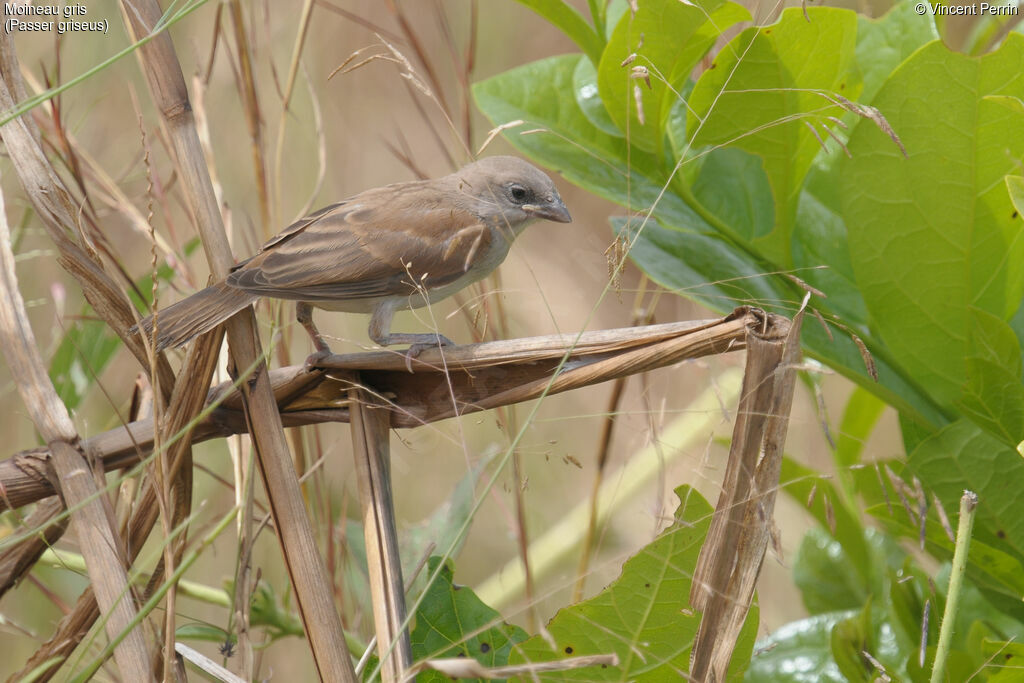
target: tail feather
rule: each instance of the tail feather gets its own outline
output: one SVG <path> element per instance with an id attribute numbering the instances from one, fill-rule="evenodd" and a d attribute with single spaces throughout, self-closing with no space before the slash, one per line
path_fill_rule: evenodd
<path id="1" fill-rule="evenodd" d="M 218 283 L 166 308 L 160 309 L 157 314 L 157 325 L 156 350 L 161 351 L 169 347 L 181 346 L 196 336 L 209 331 L 233 315 L 258 299 L 259 295 L 229 286 L 225 283 Z M 152 338 L 153 330 L 153 316 L 148 316 L 132 329 L 133 334 L 139 327 L 146 336 Z"/>

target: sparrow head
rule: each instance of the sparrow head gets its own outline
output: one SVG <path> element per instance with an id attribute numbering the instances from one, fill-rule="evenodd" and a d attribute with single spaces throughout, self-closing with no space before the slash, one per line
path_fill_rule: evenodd
<path id="1" fill-rule="evenodd" d="M 501 220 L 514 228 L 527 224 L 535 219 L 544 219 L 562 223 L 571 222 L 571 217 L 551 179 L 544 173 L 532 165 L 516 157 L 506 156 L 494 156 L 484 158 L 466 166 L 454 174 L 458 180 L 461 191 L 469 194 L 477 200 L 481 217 Z"/>

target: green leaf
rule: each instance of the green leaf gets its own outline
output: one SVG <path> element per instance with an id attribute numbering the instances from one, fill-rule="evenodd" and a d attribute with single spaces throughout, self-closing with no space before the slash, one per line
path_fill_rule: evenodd
<path id="1" fill-rule="evenodd" d="M 1024 598 L 1024 566 L 1012 553 L 973 538 L 969 554 L 968 573 L 974 583 L 988 595 L 1005 604 L 1017 604 Z M 911 524 L 904 514 L 894 516 L 885 505 L 876 505 L 867 508 L 865 512 L 876 518 L 888 533 L 915 540 L 919 538 L 919 527 Z M 938 520 L 932 514 L 925 528 L 925 548 L 932 555 L 940 559 L 952 559 L 954 544 L 944 532 Z"/>
<path id="2" fill-rule="evenodd" d="M 414 658 L 418 660 L 432 658 L 471 657 L 487 667 L 503 666 L 507 663 L 512 646 L 526 639 L 529 635 L 520 628 L 505 623 L 499 613 L 485 604 L 468 588 L 454 584 L 451 563 L 446 563 L 438 576 L 429 586 L 415 616 L 415 625 L 410 636 Z M 444 681 L 448 679 L 438 672 L 425 671 L 416 676 L 418 681 Z M 431 557 L 428 562 L 428 575 L 432 576 L 440 564 L 441 558 Z"/>
<path id="3" fill-rule="evenodd" d="M 869 683 L 877 672 L 862 653 L 873 651 L 871 620 L 871 602 L 869 599 L 865 606 L 853 615 L 836 623 L 831 633 L 830 646 L 833 657 L 840 671 L 852 683 Z"/>
<path id="4" fill-rule="evenodd" d="M 1021 679 L 1021 671 L 1024 667 L 1024 644 L 1018 640 L 1014 641 L 998 641 L 986 640 L 983 644 L 983 651 L 986 657 L 986 666 L 983 672 L 989 675 L 988 683 L 1018 683 Z"/>
<path id="5" fill-rule="evenodd" d="M 636 13 L 623 15 L 610 38 L 598 65 L 598 83 L 600 95 L 612 119 L 623 132 L 628 130 L 631 143 L 639 149 L 660 154 L 664 143 L 665 122 L 679 91 L 698 61 L 712 46 L 722 32 L 737 22 L 750 20 L 750 13 L 742 6 L 723 0 L 699 0 L 685 3 L 678 0 L 647 0 L 640 4 Z M 636 67 L 646 68 L 649 74 L 649 88 L 646 79 L 633 78 Z M 643 123 L 638 114 L 635 93 L 637 87 L 641 95 Z"/>
<path id="6" fill-rule="evenodd" d="M 838 541 L 821 528 L 812 528 L 803 537 L 793 563 L 793 579 L 800 592 L 805 606 L 812 615 L 859 608 L 871 596 L 864 577 L 860 575 L 851 555 Z M 861 546 L 866 548 L 862 541 Z"/>
<path id="7" fill-rule="evenodd" d="M 932 489 L 941 501 L 951 520 L 955 518 L 964 489 L 976 492 L 980 500 L 975 523 L 975 538 L 1024 560 L 1024 515 L 1020 515 L 1021 483 L 1024 479 L 1024 462 L 1016 451 L 980 430 L 976 425 L 962 419 L 921 442 L 908 458 L 907 467 Z"/>
<path id="8" fill-rule="evenodd" d="M 861 605 L 864 599 L 871 591 L 871 582 L 874 574 L 872 557 L 865 539 L 865 529 L 858 518 L 856 510 L 851 508 L 829 480 L 819 473 L 784 456 L 780 479 L 782 490 L 799 505 L 804 506 L 821 527 L 829 531 L 837 545 L 827 547 L 829 554 L 839 553 L 846 558 L 842 572 L 852 571 L 858 580 L 853 583 L 849 594 L 860 596 L 841 604 L 816 601 L 802 590 L 805 605 L 811 613 L 853 608 Z M 804 545 L 811 543 L 826 549 L 825 537 L 809 533 L 802 541 L 799 552 L 805 552 Z M 799 561 L 794 564 L 794 580 L 798 572 L 807 570 L 809 580 L 820 566 L 814 565 L 805 566 Z M 821 574 L 830 574 L 833 570 L 826 570 Z"/>
<path id="9" fill-rule="evenodd" d="M 614 137 L 625 137 L 608 113 L 598 91 L 596 67 L 587 59 L 579 59 L 573 77 L 573 91 L 577 105 L 588 120 L 594 127 L 607 134 Z"/>
<path id="10" fill-rule="evenodd" d="M 1010 446 L 1014 446 L 1024 438 L 1024 387 L 1021 383 L 1022 362 L 1019 341 L 1013 329 L 1001 319 L 978 309 L 971 309 L 971 324 L 969 335 L 968 355 L 966 359 L 967 377 L 963 393 L 956 405 L 978 425 Z"/>
<path id="11" fill-rule="evenodd" d="M 648 207 L 658 203 L 658 210 L 677 217 L 687 225 L 706 227 L 705 223 L 676 196 L 661 191 L 667 180 L 653 156 L 636 150 L 631 151 L 624 138 L 610 135 L 593 124 L 580 107 L 577 99 L 587 100 L 585 93 L 577 98 L 575 76 L 580 56 L 568 55 L 541 60 L 505 72 L 475 85 L 472 91 L 478 106 L 496 126 L 521 119 L 522 125 L 505 133 L 511 144 L 538 162 L 559 171 L 568 180 L 591 192 L 625 206 Z M 578 86 L 582 89 L 590 88 L 585 81 Z"/>
<path id="12" fill-rule="evenodd" d="M 839 428 L 836 456 L 836 465 L 841 468 L 851 467 L 860 463 L 860 455 L 870 435 L 886 407 L 878 398 L 858 386 L 849 397 Z"/>
<path id="13" fill-rule="evenodd" d="M 599 62 L 604 46 L 604 42 L 595 30 L 577 10 L 563 0 L 516 0 L 531 9 L 558 28 L 578 46 L 595 65 Z"/>
<path id="14" fill-rule="evenodd" d="M 825 683 L 848 683 L 831 656 L 830 645 L 831 633 L 836 624 L 856 615 L 856 610 L 818 615 L 787 624 L 757 642 L 757 646 L 744 680 L 748 683 L 807 683 L 811 681 Z"/>
<path id="15" fill-rule="evenodd" d="M 791 314 L 798 304 L 788 288 L 776 275 L 768 274 L 741 249 L 713 233 L 679 228 L 666 219 L 665 225 L 648 221 L 638 233 L 635 228 L 625 231 L 626 219 L 615 218 L 611 221 L 616 234 L 636 237 L 630 256 L 645 273 L 661 286 L 722 313 L 727 313 L 740 304 L 758 305 L 783 314 Z M 948 421 L 925 396 L 882 356 L 873 356 L 881 382 L 876 382 L 867 372 L 861 351 L 845 330 L 831 326 L 827 333 L 818 323 L 804 325 L 802 343 L 809 355 L 823 361 L 901 410 L 910 412 L 918 419 L 941 425 Z M 634 225 L 640 223 L 640 219 L 632 219 Z"/>
<path id="16" fill-rule="evenodd" d="M 900 1 L 880 18 L 872 18 L 858 14 L 856 60 L 862 74 L 863 88 L 859 101 L 865 104 L 870 103 L 884 82 L 898 65 L 910 56 L 916 49 L 939 38 L 931 17 L 917 13 L 914 3 Z"/>
<path id="17" fill-rule="evenodd" d="M 560 610 L 546 628 L 555 645 L 554 650 L 543 636 L 536 636 L 516 647 L 510 659 L 513 664 L 558 660 L 570 656 L 617 653 L 620 663 L 619 667 L 589 668 L 544 674 L 540 677 L 546 681 L 651 681 L 676 680 L 688 670 L 690 650 L 701 616 L 689 610 L 688 597 L 698 555 L 710 524 L 712 507 L 692 488 L 684 485 L 675 490 L 681 502 L 672 525 L 624 564 L 621 576 L 598 595 L 581 603 Z M 750 656 L 757 620 L 757 609 L 751 609 L 733 657 L 732 676 L 738 675 Z"/>
<path id="18" fill-rule="evenodd" d="M 662 191 L 668 182 L 659 162 L 651 155 L 629 146 L 624 138 L 607 133 L 595 112 L 583 110 L 592 102 L 592 85 L 583 74 L 579 56 L 562 56 L 531 63 L 474 85 L 476 103 L 496 126 L 522 119 L 522 125 L 505 133 L 511 144 L 539 163 L 561 171 L 567 180 L 630 209 L 655 206 L 654 216 L 662 225 L 647 221 L 630 256 L 660 284 L 720 311 L 731 311 L 737 304 L 748 303 L 791 314 L 801 293 L 779 275 L 766 275 L 775 269 L 744 247 L 729 241 L 692 209 L 672 187 Z M 834 327 L 828 332 L 813 323 L 804 327 L 804 344 L 810 355 L 826 362 L 921 422 L 941 425 L 949 420 L 898 368 L 889 364 L 881 345 L 867 339 L 875 352 L 881 385 L 868 376 L 860 349 L 844 330 Z M 836 309 L 840 317 L 863 337 L 868 334 L 857 325 L 866 314 L 850 315 L 847 310 L 864 303 L 851 294 L 851 306 Z M 840 301 L 851 288 L 842 282 L 835 295 Z M 809 235 L 807 245 L 817 241 L 816 235 Z M 807 267 L 823 265 L 815 259 Z"/>
<path id="19" fill-rule="evenodd" d="M 718 236 L 672 226 L 663 226 L 660 222 L 649 221 L 644 224 L 639 219 L 612 218 L 611 222 L 615 233 L 635 242 L 629 255 L 655 282 L 672 291 L 697 301 L 710 308 L 724 313 L 732 310 L 740 302 L 779 301 L 783 296 L 774 286 L 774 276 L 766 275 L 738 249 Z"/>
<path id="20" fill-rule="evenodd" d="M 773 228 L 774 203 L 771 186 L 763 169 L 759 158 L 740 149 L 724 148 L 714 150 L 700 158 L 698 171 L 692 185 L 693 194 L 703 206 L 727 223 L 746 242 L 751 242 L 770 233 Z"/>
<path id="21" fill-rule="evenodd" d="M 1024 154 L 1024 139 L 1018 133 L 1024 123 L 1024 114 L 1014 96 L 1024 95 L 1024 75 L 1018 67 L 1024 57 L 1024 37 L 1010 36 L 999 52 L 975 59 L 954 53 L 936 42 L 917 51 L 893 73 L 873 101 L 907 147 L 907 159 L 875 125 L 863 121 L 855 130 L 848 145 L 853 158 L 843 162 L 840 177 L 845 218 L 854 271 L 875 327 L 896 361 L 942 405 L 949 406 L 961 396 L 967 377 L 973 307 L 1005 320 L 1017 311 L 1024 288 L 1024 246 L 1020 226 L 1002 180 Z"/>
<path id="22" fill-rule="evenodd" d="M 805 188 L 798 205 L 792 236 L 791 254 L 796 275 L 827 296 L 827 300 L 819 304 L 837 315 L 847 324 L 869 336 L 867 308 L 856 284 L 847 241 L 847 228 L 837 210 L 833 209 L 819 194 Z M 808 177 L 808 186 L 821 174 L 815 168 Z"/>
<path id="23" fill-rule="evenodd" d="M 745 302 L 791 313 L 796 307 L 799 293 L 778 275 L 765 275 L 773 269 L 742 248 L 723 238 L 673 190 L 661 191 L 668 181 L 653 156 L 629 147 L 625 139 L 605 132 L 594 113 L 586 114 L 579 103 L 592 100 L 591 85 L 584 76 L 576 79 L 582 57 L 570 55 L 545 59 L 506 72 L 475 85 L 473 91 L 478 106 L 496 126 L 519 120 L 524 124 L 505 133 L 511 143 L 530 158 L 562 172 L 566 179 L 600 196 L 627 207 L 655 207 L 655 216 L 663 225 L 646 222 L 630 257 L 658 283 L 724 313 Z M 811 356 L 823 360 L 918 420 L 940 425 L 948 420 L 923 394 L 881 356 L 875 357 L 882 383 L 877 385 L 866 371 L 860 350 L 844 330 L 834 328 L 827 334 L 818 324 L 804 327 L 804 344 Z M 840 317 L 856 323 L 844 310 Z"/>
<path id="24" fill-rule="evenodd" d="M 809 21 L 798 7 L 785 10 L 775 25 L 748 29 L 732 40 L 699 79 L 691 97 L 687 127 L 694 147 L 725 145 L 740 148 L 760 157 L 773 191 L 775 206 L 774 231 L 754 241 L 756 248 L 779 267 L 791 267 L 790 236 L 804 178 L 822 144 L 807 124 L 821 128 L 834 125 L 827 117 L 843 113 L 817 91 L 835 92 L 852 99 L 860 85 L 851 79 L 856 35 L 856 15 L 852 11 L 832 8 L 807 8 Z"/>
<path id="25" fill-rule="evenodd" d="M 50 362 L 49 375 L 59 396 L 70 411 L 77 407 L 97 378 L 113 357 L 120 346 L 120 340 L 102 320 L 86 318 L 91 314 L 91 307 L 83 310 L 82 318 L 66 331 Z"/>
<path id="26" fill-rule="evenodd" d="M 969 557 L 968 574 L 974 584 L 990 599 L 1004 607 L 1013 607 L 1008 612 L 1016 618 L 1024 618 L 1024 609 L 1017 608 L 1024 596 L 1024 568 L 1019 560 L 1010 553 L 973 538 Z M 891 510 L 883 504 L 867 507 L 866 513 L 875 517 L 888 533 L 917 541 L 920 533 L 919 526 L 911 524 L 903 511 L 893 514 L 898 508 Z M 925 549 L 936 558 L 948 560 L 952 558 L 954 545 L 945 533 L 935 515 L 931 512 L 925 527 Z"/>

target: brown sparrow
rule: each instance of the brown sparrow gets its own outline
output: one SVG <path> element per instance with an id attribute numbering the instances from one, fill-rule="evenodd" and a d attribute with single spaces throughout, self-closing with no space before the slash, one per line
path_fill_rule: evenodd
<path id="1" fill-rule="evenodd" d="M 152 315 L 139 323 L 146 336 L 156 328 L 156 350 L 178 346 L 211 329 L 263 296 L 297 301 L 297 318 L 309 334 L 319 355 L 331 352 L 312 320 L 312 308 L 370 314 L 369 337 L 380 346 L 409 343 L 411 357 L 427 346 L 453 343 L 439 334 L 390 333 L 393 312 L 437 302 L 490 274 L 505 258 L 515 237 L 536 218 L 566 223 L 572 220 L 549 176 L 515 156 L 486 157 L 442 178 L 393 184 L 365 191 L 301 219 L 267 242 L 256 255 L 236 265 L 224 280 L 158 312 L 155 326 Z"/>

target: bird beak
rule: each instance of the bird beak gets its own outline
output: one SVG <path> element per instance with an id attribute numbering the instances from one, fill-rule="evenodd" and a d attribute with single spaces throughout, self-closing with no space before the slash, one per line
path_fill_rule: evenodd
<path id="1" fill-rule="evenodd" d="M 543 204 L 528 204 L 522 206 L 522 210 L 533 217 L 561 223 L 570 223 L 572 220 L 570 213 L 560 198 L 556 197 Z"/>

